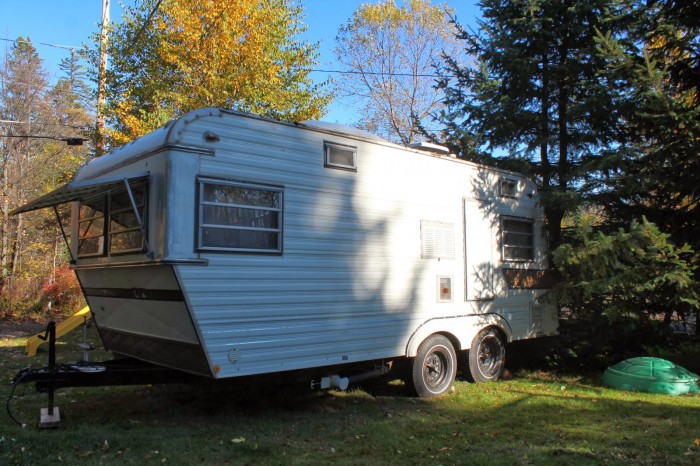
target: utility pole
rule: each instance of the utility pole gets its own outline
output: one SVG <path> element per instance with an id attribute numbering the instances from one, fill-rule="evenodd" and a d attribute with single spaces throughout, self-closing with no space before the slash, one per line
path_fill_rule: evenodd
<path id="1" fill-rule="evenodd" d="M 97 133 L 96 156 L 102 156 L 105 151 L 105 118 L 104 113 L 106 86 L 106 73 L 108 57 L 107 49 L 108 41 L 109 15 L 109 10 L 110 0 L 103 0 L 102 11 L 102 17 L 100 41 L 100 55 L 98 85 L 97 108 L 97 120 L 96 118 Z"/>

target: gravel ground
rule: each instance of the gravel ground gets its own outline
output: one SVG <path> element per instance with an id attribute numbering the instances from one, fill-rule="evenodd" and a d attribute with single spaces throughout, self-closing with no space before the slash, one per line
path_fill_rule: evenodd
<path id="1" fill-rule="evenodd" d="M 0 339 L 14 338 L 31 336 L 40 332 L 45 329 L 45 325 L 40 323 L 32 322 L 0 322 Z"/>

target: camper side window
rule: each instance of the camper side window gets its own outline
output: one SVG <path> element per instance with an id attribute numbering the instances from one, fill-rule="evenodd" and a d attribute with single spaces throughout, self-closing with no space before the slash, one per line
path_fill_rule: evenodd
<path id="1" fill-rule="evenodd" d="M 123 254 L 144 251 L 144 244 L 143 231 L 133 207 L 135 206 L 141 219 L 145 219 L 146 199 L 146 184 L 130 186 L 134 201 L 133 205 L 127 191 L 123 189 L 105 192 L 87 199 L 81 200 L 79 210 L 79 222 L 78 257 L 88 257 Z"/>
<path id="2" fill-rule="evenodd" d="M 283 193 L 281 189 L 215 180 L 200 179 L 199 192 L 198 239 L 198 249 L 203 250 L 250 252 L 282 252 L 282 197 Z"/>
<path id="3" fill-rule="evenodd" d="M 501 239 L 502 257 L 504 261 L 518 261 L 522 262 L 534 260 L 534 222 L 530 219 L 507 217 L 501 217 Z"/>
<path id="4" fill-rule="evenodd" d="M 357 149 L 356 147 L 333 143 L 325 142 L 324 146 L 325 152 L 325 166 L 327 167 L 353 171 L 357 171 Z"/>

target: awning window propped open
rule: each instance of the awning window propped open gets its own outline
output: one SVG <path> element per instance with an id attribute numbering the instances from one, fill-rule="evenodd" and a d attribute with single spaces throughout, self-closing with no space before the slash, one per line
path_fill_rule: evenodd
<path id="1" fill-rule="evenodd" d="M 105 193 L 116 188 L 123 188 L 126 181 L 130 186 L 138 182 L 148 180 L 149 174 L 141 174 L 136 176 L 126 177 L 122 176 L 116 177 L 101 178 L 96 180 L 88 180 L 71 182 L 20 207 L 12 211 L 10 215 L 14 215 L 54 206 L 78 200 L 82 200 L 101 193 Z"/>

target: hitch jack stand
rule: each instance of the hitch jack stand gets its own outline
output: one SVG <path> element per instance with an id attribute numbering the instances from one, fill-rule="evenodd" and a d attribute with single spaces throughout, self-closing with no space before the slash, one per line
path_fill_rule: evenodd
<path id="1" fill-rule="evenodd" d="M 49 341 L 48 370 L 51 376 L 52 381 L 47 389 L 48 397 L 48 408 L 41 408 L 40 412 L 39 429 L 43 429 L 56 428 L 60 426 L 60 412 L 58 407 L 54 405 L 54 401 L 55 387 L 53 382 L 56 371 L 56 325 L 54 321 L 50 321 L 47 325 L 45 336 L 39 338 L 45 341 L 48 337 Z"/>

